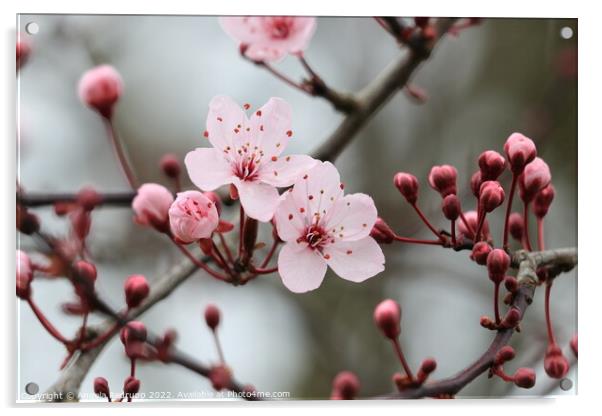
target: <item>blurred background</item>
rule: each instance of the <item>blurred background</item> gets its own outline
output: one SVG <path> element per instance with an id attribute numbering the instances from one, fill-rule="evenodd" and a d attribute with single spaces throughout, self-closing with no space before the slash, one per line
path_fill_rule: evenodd
<path id="1" fill-rule="evenodd" d="M 182 158 L 189 150 L 202 145 L 208 101 L 219 93 L 259 107 L 272 96 L 284 97 L 292 106 L 295 137 L 287 152 L 309 152 L 325 140 L 343 118 L 327 102 L 297 92 L 239 56 L 237 45 L 221 30 L 216 17 L 20 15 L 18 30 L 32 42 L 33 53 L 19 74 L 20 150 L 20 184 L 29 192 L 73 192 L 88 184 L 102 191 L 127 190 L 98 115 L 80 104 L 75 87 L 84 70 L 105 62 L 118 68 L 126 87 L 115 113 L 116 127 L 126 145 L 136 172 L 143 182 L 167 183 L 157 165 L 161 156 L 170 151 Z M 466 366 L 486 349 L 494 334 L 479 327 L 479 316 L 491 313 L 492 286 L 483 268 L 468 260 L 468 253 L 399 244 L 385 247 L 386 271 L 362 284 L 349 283 L 329 273 L 319 289 L 301 296 L 286 291 L 277 275 L 258 279 L 241 288 L 218 283 L 200 271 L 140 319 L 154 332 L 175 328 L 179 333 L 178 347 L 206 363 L 218 361 L 211 336 L 201 316 L 207 303 L 217 303 L 224 315 L 219 332 L 227 361 L 237 378 L 263 391 L 288 391 L 294 399 L 320 399 L 329 397 L 333 377 L 341 370 L 351 370 L 360 376 L 363 397 L 393 391 L 391 376 L 400 369 L 389 343 L 379 333 L 372 321 L 373 306 L 387 297 L 400 302 L 403 312 L 401 342 L 410 365 L 416 370 L 424 357 L 436 357 L 438 366 L 433 378 L 449 377 Z M 447 163 L 457 167 L 466 209 L 476 204 L 467 187 L 479 153 L 490 148 L 500 152 L 507 135 L 518 130 L 536 141 L 539 153 L 550 166 L 557 195 L 546 221 L 546 244 L 551 248 L 577 245 L 577 19 L 487 19 L 480 25 L 444 39 L 411 82 L 427 91 L 428 101 L 420 105 L 400 91 L 355 138 L 336 163 L 349 193 L 364 192 L 373 196 L 380 213 L 402 236 L 428 237 L 428 233 L 393 186 L 392 177 L 396 171 L 413 172 L 421 182 L 420 205 L 436 225 L 447 226 L 440 212 L 440 196 L 428 188 L 426 178 L 432 165 Z M 95 211 L 89 246 L 100 272 L 96 289 L 117 309 L 123 305 L 122 283 L 130 274 L 144 274 L 152 283 L 182 257 L 155 231 L 134 225 L 130 209 L 105 207 Z M 356 91 L 368 83 L 400 52 L 393 39 L 370 18 L 319 18 L 315 35 L 305 56 L 329 85 L 343 91 Z M 535 367 L 539 383 L 532 390 L 517 390 L 511 385 L 482 375 L 460 393 L 466 397 L 576 393 L 576 369 L 568 373 L 575 386 L 566 393 L 542 371 L 546 339 L 542 289 L 538 292 L 519 333 L 511 339 L 518 356 L 506 368 Z M 24 385 L 35 381 L 43 392 L 57 379 L 65 349 L 43 330 L 25 303 L 18 304 L 18 396 L 25 400 Z M 143 392 L 181 392 L 212 391 L 207 380 L 178 367 L 152 363 L 138 366 Z M 557 279 L 552 294 L 552 313 L 557 339 L 567 352 L 569 339 L 577 330 L 576 271 Z M 66 334 L 73 334 L 81 320 L 63 315 L 59 305 L 73 296 L 71 286 L 62 281 L 39 281 L 34 284 L 34 297 L 53 322 Z M 113 340 L 96 362 L 82 385 L 82 392 L 92 392 L 92 379 L 105 376 L 114 391 L 120 390 L 129 369 L 120 341 Z M 45 230 L 64 234 L 68 224 L 48 209 L 38 209 Z M 290 57 L 276 66 L 297 80 L 304 74 L 297 60 Z M 497 244 L 501 237 L 503 209 L 488 217 Z M 34 37 L 25 33 L 25 24 L 36 22 L 40 30 Z M 35 251 L 33 242 L 25 238 L 18 242 L 26 251 Z M 237 212 L 226 210 L 223 217 L 234 220 Z"/>

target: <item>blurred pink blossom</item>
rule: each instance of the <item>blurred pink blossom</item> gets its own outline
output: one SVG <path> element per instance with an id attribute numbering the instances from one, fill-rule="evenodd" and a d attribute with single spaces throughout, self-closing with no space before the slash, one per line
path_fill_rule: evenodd
<path id="1" fill-rule="evenodd" d="M 296 181 L 294 187 L 281 197 L 281 202 L 274 216 L 279 237 L 286 243 L 280 252 L 278 262 L 279 272 L 285 286 L 293 292 L 305 292 L 319 288 L 329 265 L 339 277 L 355 282 L 361 282 L 383 271 L 385 261 L 381 248 L 369 234 L 377 219 L 377 210 L 371 197 L 360 193 L 345 196 L 337 169 L 329 162 L 320 162 Z"/>
<path id="2" fill-rule="evenodd" d="M 176 239 L 184 243 L 190 243 L 200 239 L 209 238 L 218 225 L 219 221 L 219 217 L 215 203 L 200 192 L 196 191 L 185 191 L 177 194 L 177 198 L 171 206 L 169 210 L 169 214 L 170 226 L 172 233 Z"/>
<path id="3" fill-rule="evenodd" d="M 157 227 L 166 223 L 168 219 L 168 211 L 174 200 L 173 196 L 170 191 L 161 185 L 153 183 L 145 183 L 138 189 L 137 194 L 132 203 L 132 208 L 135 215 L 134 219 L 139 225 L 153 226 Z"/>
<path id="4" fill-rule="evenodd" d="M 113 111 L 113 107 L 120 97 L 123 91 L 123 82 L 119 73 L 111 65 L 100 65 L 85 72 L 79 81 L 78 92 L 80 99 L 83 103 L 99 112 L 103 116 L 107 118 L 111 118 Z"/>

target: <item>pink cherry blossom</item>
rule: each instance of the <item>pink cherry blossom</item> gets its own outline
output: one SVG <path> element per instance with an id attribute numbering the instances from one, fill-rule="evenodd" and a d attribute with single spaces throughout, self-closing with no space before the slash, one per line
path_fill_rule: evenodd
<path id="1" fill-rule="evenodd" d="M 139 225 L 154 226 L 160 226 L 168 221 L 168 211 L 174 200 L 173 196 L 169 190 L 159 184 L 151 183 L 147 183 L 140 186 L 132 203 L 132 208 L 135 214 L 134 219 Z"/>
<path id="2" fill-rule="evenodd" d="M 236 187 L 242 206 L 249 217 L 265 222 L 271 220 L 280 198 L 276 187 L 286 187 L 292 185 L 296 179 L 317 162 L 309 156 L 301 155 L 280 156 L 292 135 L 290 106 L 281 98 L 272 98 L 249 118 L 237 103 L 225 96 L 216 96 L 210 103 L 206 134 L 213 148 L 198 148 L 188 153 L 185 158 L 185 164 L 191 180 L 196 186 L 205 191 L 211 191 L 223 185 L 232 184 Z"/>
<path id="3" fill-rule="evenodd" d="M 177 198 L 171 206 L 169 210 L 169 216 L 171 231 L 175 238 L 184 243 L 190 243 L 200 239 L 209 238 L 218 225 L 219 221 L 219 216 L 214 202 L 200 192 L 196 191 L 185 191 L 177 194 Z"/>
<path id="4" fill-rule="evenodd" d="M 119 73 L 111 65 L 100 65 L 85 72 L 79 81 L 78 92 L 81 101 L 88 106 L 96 110 L 105 117 L 110 118 L 113 112 L 113 107 L 120 97 L 123 91 L 123 82 Z"/>
<path id="5" fill-rule="evenodd" d="M 282 195 L 280 204 L 274 216 L 279 237 L 286 243 L 281 250 L 278 259 L 278 269 L 284 284 L 289 290 L 299 293 L 313 290 L 320 286 L 329 265 L 339 277 L 355 282 L 361 282 L 383 271 L 385 261 L 381 248 L 369 234 L 377 219 L 377 210 L 371 197 L 360 193 L 345 196 L 337 169 L 329 162 L 320 162 L 296 181 L 293 188 Z"/>
<path id="6" fill-rule="evenodd" d="M 284 58 L 286 54 L 297 54 L 306 49 L 316 27 L 316 19 L 312 17 L 266 16 L 241 16 L 237 17 L 220 17 L 221 26 L 227 34 L 240 43 L 241 50 L 248 58 L 258 61 L 277 61 Z"/>

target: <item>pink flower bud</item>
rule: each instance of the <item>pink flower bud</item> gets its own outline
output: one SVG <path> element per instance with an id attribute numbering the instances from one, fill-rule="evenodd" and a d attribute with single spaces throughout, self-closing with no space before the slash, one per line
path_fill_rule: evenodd
<path id="1" fill-rule="evenodd" d="M 515 307 L 513 307 L 508 310 L 500 325 L 504 328 L 512 328 L 516 327 L 519 323 L 521 318 L 521 313 L 519 309 Z"/>
<path id="2" fill-rule="evenodd" d="M 442 204 L 442 211 L 445 217 L 449 220 L 453 221 L 457 220 L 461 212 L 461 208 L 460 203 L 458 197 L 454 194 L 449 194 L 443 199 Z"/>
<path id="3" fill-rule="evenodd" d="M 536 217 L 541 218 L 545 217 L 553 201 L 555 194 L 555 189 L 551 183 L 549 185 L 539 191 L 536 195 L 534 201 L 533 207 L 533 211 Z"/>
<path id="4" fill-rule="evenodd" d="M 509 229 L 510 233 L 514 239 L 520 242 L 523 238 L 524 232 L 524 221 L 523 216 L 519 213 L 514 213 L 510 214 L 509 219 Z"/>
<path id="5" fill-rule="evenodd" d="M 211 304 L 206 307 L 204 314 L 205 320 L 207 325 L 211 330 L 215 331 L 220 322 L 220 311 L 217 306 Z"/>
<path id="6" fill-rule="evenodd" d="M 336 375 L 333 381 L 333 389 L 332 396 L 342 400 L 350 400 L 354 399 L 358 395 L 360 388 L 360 382 L 358 378 L 354 373 L 347 371 L 343 371 Z"/>
<path id="7" fill-rule="evenodd" d="M 94 264 L 83 260 L 78 260 L 74 265 L 74 271 L 77 276 L 93 285 L 95 283 L 97 276 L 97 270 Z"/>
<path id="8" fill-rule="evenodd" d="M 211 382 L 213 387 L 216 391 L 220 391 L 223 389 L 228 388 L 231 384 L 231 375 L 230 371 L 227 367 L 219 365 L 211 368 L 209 375 L 209 379 Z"/>
<path id="9" fill-rule="evenodd" d="M 145 277 L 141 275 L 133 275 L 128 277 L 124 284 L 124 289 L 125 293 L 126 303 L 129 309 L 135 308 L 141 304 L 143 300 L 147 297 L 150 291 L 150 288 L 147 281 Z"/>
<path id="10" fill-rule="evenodd" d="M 83 103 L 99 112 L 104 118 L 111 118 L 113 113 L 114 106 L 122 94 L 123 88 L 123 82 L 119 73 L 111 65 L 102 65 L 91 69 L 84 73 L 79 82 L 78 91 L 80 99 Z"/>
<path id="11" fill-rule="evenodd" d="M 486 181 L 490 180 L 496 180 L 503 172 L 505 168 L 506 164 L 504 157 L 497 152 L 492 150 L 489 150 L 482 153 L 479 157 L 478 162 L 480 170 L 482 180 Z"/>
<path id="12" fill-rule="evenodd" d="M 376 325 L 383 333 L 388 338 L 395 339 L 399 336 L 400 332 L 401 309 L 398 303 L 390 299 L 387 299 L 378 304 L 374 312 L 374 320 Z"/>
<path id="13" fill-rule="evenodd" d="M 389 226 L 382 218 L 378 217 L 372 229 L 370 234 L 378 243 L 383 244 L 391 244 L 395 239 L 396 235 L 392 229 Z"/>
<path id="14" fill-rule="evenodd" d="M 576 334 L 571 338 L 570 345 L 571 349 L 575 356 L 576 357 L 578 357 L 578 335 Z"/>
<path id="15" fill-rule="evenodd" d="M 504 281 L 505 287 L 509 292 L 514 293 L 518 290 L 518 281 L 515 277 L 511 276 L 505 276 Z"/>
<path id="16" fill-rule="evenodd" d="M 493 321 L 490 317 L 486 316 L 481 316 L 480 319 L 480 325 L 485 328 L 490 329 L 495 329 L 496 327 L 495 323 Z"/>
<path id="17" fill-rule="evenodd" d="M 512 360 L 515 358 L 515 352 L 514 350 L 511 346 L 507 345 L 501 348 L 496 354 L 494 361 L 495 365 L 500 365 Z"/>
<path id="18" fill-rule="evenodd" d="M 444 165 L 440 166 L 434 166 L 431 170 L 428 178 L 429 184 L 433 189 L 440 193 L 442 197 L 444 197 L 450 194 L 456 194 L 457 190 L 456 186 L 457 172 L 456 168 L 450 165 Z"/>
<path id="19" fill-rule="evenodd" d="M 142 322 L 138 321 L 130 321 L 127 325 L 122 328 L 120 332 L 120 339 L 123 345 L 133 342 L 142 342 L 146 341 L 147 336 L 147 332 L 146 327 Z"/>
<path id="20" fill-rule="evenodd" d="M 93 383 L 94 389 L 94 393 L 99 396 L 102 397 L 110 397 L 110 390 L 108 381 L 104 378 L 102 377 L 99 377 L 95 378 Z"/>
<path id="21" fill-rule="evenodd" d="M 478 264 L 481 265 L 486 265 L 488 256 L 492 249 L 488 243 L 484 241 L 481 241 L 474 244 L 470 258 Z"/>
<path id="22" fill-rule="evenodd" d="M 487 181 L 482 183 L 480 190 L 479 202 L 483 210 L 487 213 L 491 212 L 502 204 L 504 200 L 505 196 L 504 190 L 502 186 L 496 181 Z"/>
<path id="23" fill-rule="evenodd" d="M 176 199 L 169 209 L 169 218 L 171 231 L 175 238 L 183 243 L 191 243 L 200 239 L 209 238 L 218 225 L 219 221 L 218 213 L 215 204 L 201 192 L 195 191 L 185 191 L 178 194 Z"/>
<path id="24" fill-rule="evenodd" d="M 16 46 L 16 69 L 19 70 L 28 60 L 31 53 L 31 46 L 29 42 L 22 38 L 17 41 Z"/>
<path id="25" fill-rule="evenodd" d="M 152 226 L 161 231 L 167 230 L 168 218 L 168 212 L 174 200 L 173 195 L 164 187 L 160 185 L 152 183 L 145 183 L 138 189 L 137 194 L 132 203 L 132 208 L 135 214 L 134 219 L 138 224 L 146 226 Z"/>
<path id="26" fill-rule="evenodd" d="M 567 375 L 569 369 L 569 365 L 568 361 L 564 356 L 560 348 L 556 345 L 550 345 L 547 350 L 544 360 L 544 368 L 547 374 L 552 378 L 561 379 Z"/>
<path id="27" fill-rule="evenodd" d="M 134 377 L 130 376 L 125 379 L 123 390 L 126 397 L 132 397 L 136 395 L 139 391 L 140 387 L 140 381 Z"/>
<path id="28" fill-rule="evenodd" d="M 504 250 L 500 249 L 493 249 L 487 258 L 487 262 L 486 262 L 490 280 L 494 282 L 501 282 L 510 266 L 510 257 Z"/>
<path id="29" fill-rule="evenodd" d="M 394 184 L 407 201 L 408 203 L 412 204 L 412 205 L 416 203 L 418 196 L 418 192 L 419 186 L 417 178 L 409 173 L 399 172 L 394 176 Z"/>
<path id="30" fill-rule="evenodd" d="M 160 161 L 160 167 L 166 176 L 173 179 L 177 179 L 180 175 L 181 171 L 181 164 L 178 159 L 176 155 L 172 154 L 165 154 Z"/>
<path id="31" fill-rule="evenodd" d="M 525 167 L 523 172 L 519 179 L 519 183 L 521 192 L 521 198 L 526 202 L 530 202 L 538 192 L 547 186 L 551 180 L 551 174 L 548 165 L 540 158 L 536 158 Z"/>
<path id="32" fill-rule="evenodd" d="M 534 370 L 530 368 L 523 368 L 516 369 L 516 371 L 513 377 L 515 385 L 519 387 L 527 389 L 531 388 L 535 385 L 536 379 L 536 375 Z"/>
<path id="33" fill-rule="evenodd" d="M 86 211 L 91 211 L 102 202 L 102 197 L 94 188 L 90 187 L 84 187 L 78 192 L 77 197 L 77 203 Z"/>
<path id="34" fill-rule="evenodd" d="M 27 254 L 20 250 L 16 250 L 16 294 L 20 299 L 27 300 L 31 293 L 31 282 L 33 278 L 33 268 L 30 260 Z"/>
<path id="35" fill-rule="evenodd" d="M 477 199 L 479 196 L 480 188 L 483 181 L 481 171 L 476 171 L 472 176 L 470 182 L 470 186 L 473 194 Z"/>
<path id="36" fill-rule="evenodd" d="M 519 133 L 512 133 L 505 143 L 504 148 L 511 170 L 515 176 L 522 173 L 526 165 L 535 159 L 537 154 L 536 147 L 532 140 Z"/>

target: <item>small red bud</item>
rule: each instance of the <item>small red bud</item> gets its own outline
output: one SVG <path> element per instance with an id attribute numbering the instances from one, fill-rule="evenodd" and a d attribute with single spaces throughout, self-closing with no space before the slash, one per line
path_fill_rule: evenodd
<path id="1" fill-rule="evenodd" d="M 536 375 L 534 370 L 530 368 L 523 368 L 516 369 L 516 371 L 513 377 L 515 385 L 519 387 L 527 389 L 531 388 L 535 385 L 536 379 Z"/>
<path id="2" fill-rule="evenodd" d="M 358 395 L 360 388 L 360 382 L 358 378 L 354 373 L 347 371 L 343 371 L 336 375 L 333 381 L 333 391 L 332 395 L 343 400 L 350 400 L 354 399 Z"/>
<path id="3" fill-rule="evenodd" d="M 470 182 L 470 186 L 473 194 L 477 199 L 479 196 L 480 188 L 483 181 L 481 171 L 476 171 L 472 176 Z"/>
<path id="4" fill-rule="evenodd" d="M 504 250 L 500 249 L 493 249 L 489 254 L 486 262 L 490 280 L 494 282 L 501 282 L 510 266 L 510 257 Z"/>
<path id="5" fill-rule="evenodd" d="M 510 214 L 509 221 L 509 229 L 510 233 L 514 239 L 520 242 L 522 241 L 524 233 L 524 223 L 523 216 L 519 213 L 515 213 Z"/>
<path id="6" fill-rule="evenodd" d="M 535 197 L 533 207 L 533 211 L 536 217 L 541 218 L 545 217 L 553 201 L 555 194 L 555 189 L 552 184 L 550 184 L 544 188 L 537 193 Z"/>
<path id="7" fill-rule="evenodd" d="M 521 318 L 521 313 L 519 309 L 515 307 L 511 307 L 508 311 L 503 319 L 501 323 L 501 326 L 505 328 L 512 328 L 516 327 L 519 323 Z"/>
<path id="8" fill-rule="evenodd" d="M 94 264 L 83 260 L 79 260 L 74 264 L 73 269 L 75 273 L 79 278 L 84 279 L 92 284 L 94 284 L 96 280 L 97 276 L 97 270 Z"/>
<path id="9" fill-rule="evenodd" d="M 411 204 L 415 204 L 418 198 L 418 192 L 419 186 L 417 178 L 409 173 L 399 172 L 394 176 L 394 184 L 407 201 L 407 202 Z"/>
<path id="10" fill-rule="evenodd" d="M 509 291 L 509 292 L 514 293 L 518 290 L 518 281 L 515 277 L 511 276 L 505 276 L 504 281 L 505 288 Z"/>
<path id="11" fill-rule="evenodd" d="M 539 191 L 548 186 L 551 180 L 551 175 L 549 167 L 541 158 L 537 157 L 523 169 L 524 171 L 519 178 L 520 191 L 520 195 L 524 202 L 531 202 Z"/>
<path id="12" fill-rule="evenodd" d="M 502 186 L 496 181 L 486 181 L 481 184 L 479 195 L 479 201 L 480 205 L 485 212 L 490 213 L 502 204 L 505 198 L 505 194 Z"/>
<path id="13" fill-rule="evenodd" d="M 206 307 L 204 314 L 206 323 L 209 328 L 214 332 L 220 322 L 220 311 L 217 306 L 211 304 Z"/>
<path id="14" fill-rule="evenodd" d="M 485 181 L 496 180 L 503 172 L 505 168 L 506 164 L 504 157 L 497 152 L 492 150 L 489 150 L 482 153 L 479 157 L 478 162 L 480 170 L 482 180 Z"/>
<path id="15" fill-rule="evenodd" d="M 488 256 L 492 249 L 490 245 L 487 242 L 481 241 L 475 244 L 474 244 L 470 258 L 478 264 L 481 265 L 486 265 Z"/>
<path id="16" fill-rule="evenodd" d="M 461 206 L 458 197 L 454 194 L 449 194 L 443 199 L 442 204 L 442 210 L 445 217 L 449 220 L 453 221 L 457 220 L 460 215 L 461 211 Z"/>
<path id="17" fill-rule="evenodd" d="M 443 165 L 439 166 L 434 166 L 431 170 L 428 178 L 429 184 L 433 189 L 440 193 L 443 198 L 450 194 L 456 194 L 457 190 L 456 186 L 457 172 L 456 168 L 450 165 Z"/>
<path id="18" fill-rule="evenodd" d="M 374 320 L 376 325 L 383 333 L 386 337 L 393 340 L 399 336 L 400 332 L 401 309 L 398 303 L 388 298 L 377 305 L 374 312 Z"/>
<path id="19" fill-rule="evenodd" d="M 500 365 L 505 363 L 505 362 L 513 360 L 515 357 L 515 351 L 511 346 L 507 345 L 501 348 L 497 353 L 494 361 L 495 365 Z"/>
<path id="20" fill-rule="evenodd" d="M 490 329 L 495 329 L 496 326 L 494 322 L 490 317 L 486 316 L 481 316 L 480 321 L 480 325 L 485 328 Z"/>
<path id="21" fill-rule="evenodd" d="M 91 211 L 102 202 L 102 198 L 100 194 L 92 187 L 84 187 L 78 192 L 76 200 L 79 205 L 86 211 Z"/>
<path id="22" fill-rule="evenodd" d="M 126 303 L 129 309 L 135 308 L 141 304 L 143 300 L 147 297 L 150 291 L 150 288 L 147 281 L 145 277 L 141 275 L 133 275 L 128 277 L 124 284 L 124 289 L 125 293 Z"/>
<path id="23" fill-rule="evenodd" d="M 547 374 L 552 378 L 561 379 L 567 375 L 569 369 L 569 365 L 568 361 L 564 356 L 560 348 L 556 345 L 550 345 L 546 353 L 544 360 L 544 368 Z"/>
<path id="24" fill-rule="evenodd" d="M 422 362 L 418 372 L 417 374 L 417 378 L 421 384 L 422 383 L 428 378 L 428 377 L 431 373 L 435 371 L 437 364 L 436 360 L 432 358 L 427 358 Z"/>
<path id="25" fill-rule="evenodd" d="M 102 377 L 98 377 L 94 379 L 93 387 L 94 385 L 94 393 L 99 396 L 102 397 L 110 397 L 110 390 L 108 381 L 104 378 Z"/>
<path id="26" fill-rule="evenodd" d="M 378 243 L 383 244 L 391 244 L 395 239 L 396 235 L 392 229 L 389 226 L 382 218 L 378 217 L 376 221 L 370 234 Z"/>
<path id="27" fill-rule="evenodd" d="M 504 148 L 511 170 L 515 176 L 522 173 L 526 165 L 535 159 L 537 152 L 536 147 L 532 140 L 519 133 L 512 133 L 505 143 Z"/>
<path id="28" fill-rule="evenodd" d="M 160 160 L 159 165 L 164 174 L 168 177 L 172 179 L 176 179 L 180 176 L 181 172 L 181 164 L 175 154 L 168 153 L 163 156 Z"/>
<path id="29" fill-rule="evenodd" d="M 125 379 L 123 390 L 126 397 L 130 397 L 134 396 L 139 392 L 140 386 L 140 381 L 134 377 L 130 376 Z"/>

